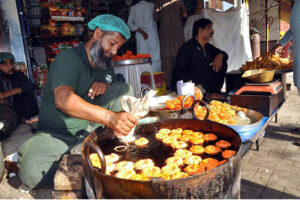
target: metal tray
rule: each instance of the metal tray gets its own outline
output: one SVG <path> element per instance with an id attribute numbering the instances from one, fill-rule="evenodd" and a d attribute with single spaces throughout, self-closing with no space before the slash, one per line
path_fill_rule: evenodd
<path id="1" fill-rule="evenodd" d="M 118 66 L 131 65 L 140 64 L 147 63 L 151 62 L 151 59 L 149 58 L 144 58 L 142 59 L 129 59 L 118 61 L 112 61 L 112 65 L 113 67 Z"/>
<path id="2" fill-rule="evenodd" d="M 235 131 L 240 132 L 244 132 L 253 130 L 257 129 L 260 125 L 262 121 L 263 117 L 263 115 L 259 112 L 253 110 L 247 109 L 245 113 L 246 114 L 246 118 L 244 119 L 242 119 L 238 117 L 236 118 L 237 120 L 237 124 L 235 125 L 226 125 L 234 129 Z"/>

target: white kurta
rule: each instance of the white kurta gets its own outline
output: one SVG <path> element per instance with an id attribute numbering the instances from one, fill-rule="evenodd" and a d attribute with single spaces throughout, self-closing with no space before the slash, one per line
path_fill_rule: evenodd
<path id="1" fill-rule="evenodd" d="M 154 12 L 154 4 L 149 2 L 144 1 L 140 1 L 140 2 L 136 4 L 130 8 L 130 12 L 128 20 L 128 25 L 131 31 L 134 31 L 139 28 L 146 32 L 148 34 L 148 38 L 145 40 L 140 32 L 136 32 L 137 53 L 146 54 L 151 54 L 152 66 L 153 72 L 161 72 L 160 48 L 157 26 L 153 16 Z"/>
<path id="2" fill-rule="evenodd" d="M 299 94 L 300 96 L 300 20 L 299 22 L 300 14 L 300 0 L 296 0 L 294 3 L 290 17 L 290 28 L 289 30 L 280 41 L 279 43 L 283 46 L 285 46 L 293 37 L 293 69 L 294 85 L 298 88 Z"/>

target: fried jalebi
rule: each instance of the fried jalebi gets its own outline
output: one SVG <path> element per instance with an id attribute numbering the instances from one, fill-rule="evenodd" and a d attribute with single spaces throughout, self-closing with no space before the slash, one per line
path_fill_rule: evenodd
<path id="1" fill-rule="evenodd" d="M 139 147 L 143 147 L 149 144 L 149 140 L 146 138 L 142 137 L 134 141 L 134 144 Z"/>
<path id="2" fill-rule="evenodd" d="M 189 177 L 189 174 L 185 172 L 178 172 L 172 175 L 171 176 L 172 179 L 178 179 L 182 178 Z"/>
<path id="3" fill-rule="evenodd" d="M 199 156 L 194 155 L 184 158 L 184 164 L 188 165 L 195 164 L 200 164 L 202 160 L 203 159 Z"/>
<path id="4" fill-rule="evenodd" d="M 213 158 L 205 158 L 207 159 L 203 159 L 202 162 L 204 165 L 207 171 L 211 169 L 215 168 L 219 166 L 219 161 Z"/>
<path id="5" fill-rule="evenodd" d="M 226 150 L 222 152 L 222 157 L 226 159 L 228 159 L 236 154 L 236 151 L 232 150 Z"/>
<path id="6" fill-rule="evenodd" d="M 155 165 L 153 161 L 154 160 L 147 158 L 149 159 L 142 159 L 138 161 L 134 164 L 135 169 L 137 170 L 141 170 L 147 167 L 151 167 Z"/>
<path id="7" fill-rule="evenodd" d="M 180 149 L 176 150 L 176 152 L 174 153 L 174 157 L 186 158 L 187 157 L 192 156 L 192 152 L 188 150 L 184 149 Z"/>
<path id="8" fill-rule="evenodd" d="M 167 165 L 163 167 L 162 167 L 161 171 L 166 174 L 170 175 L 174 174 L 181 171 L 180 170 L 180 169 L 177 165 L 173 164 L 169 164 L 171 165 Z"/>
<path id="9" fill-rule="evenodd" d="M 208 119 L 212 121 L 219 122 L 219 123 L 233 125 L 237 123 L 237 112 L 240 111 L 240 110 L 245 112 L 247 110 L 245 109 L 237 106 L 233 106 L 226 103 L 223 103 L 219 101 L 214 100 L 212 101 L 211 101 L 209 105 L 210 109 L 210 113 Z M 196 116 L 200 119 L 203 120 L 206 115 L 207 112 L 206 107 L 202 106 L 198 106 L 198 107 L 195 111 Z"/>
<path id="10" fill-rule="evenodd" d="M 184 165 L 183 164 L 183 159 L 179 157 L 170 157 L 165 161 L 167 165 L 170 165 L 174 164 L 178 166 Z"/>
<path id="11" fill-rule="evenodd" d="M 197 165 L 195 164 L 191 164 L 193 165 L 188 165 L 188 166 L 184 168 L 184 171 L 190 174 L 190 175 L 194 175 L 199 174 L 205 172 L 205 166 L 202 164 Z"/>
<path id="12" fill-rule="evenodd" d="M 203 146 L 197 145 L 193 145 L 189 150 L 195 154 L 203 154 L 205 152 L 205 148 Z"/>
<path id="13" fill-rule="evenodd" d="M 215 143 L 215 145 L 223 149 L 229 148 L 231 145 L 231 143 L 227 141 L 223 140 L 219 140 L 219 141 Z"/>
<path id="14" fill-rule="evenodd" d="M 221 148 L 213 145 L 207 145 L 205 148 L 205 152 L 206 154 L 215 155 L 219 153 L 220 151 L 221 153 Z"/>

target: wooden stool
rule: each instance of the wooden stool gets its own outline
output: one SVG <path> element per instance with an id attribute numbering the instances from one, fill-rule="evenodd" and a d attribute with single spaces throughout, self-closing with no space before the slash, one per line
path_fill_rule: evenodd
<path id="1" fill-rule="evenodd" d="M 83 177 L 83 169 L 82 164 L 81 155 L 73 155 L 67 154 L 63 156 L 63 157 L 56 172 L 54 179 L 54 191 L 52 194 L 52 198 L 57 199 L 63 199 L 67 198 L 78 199 L 82 199 L 83 197 L 83 187 L 84 189 L 83 182 L 84 184 Z"/>

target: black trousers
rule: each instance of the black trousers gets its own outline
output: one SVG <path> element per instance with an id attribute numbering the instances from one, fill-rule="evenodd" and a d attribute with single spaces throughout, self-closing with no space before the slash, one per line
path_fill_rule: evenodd
<path id="1" fill-rule="evenodd" d="M 228 61 L 223 61 L 222 66 L 222 67 L 218 72 L 214 71 L 212 67 L 210 66 L 208 70 L 208 75 L 206 80 L 203 84 L 203 86 L 207 93 L 221 93 L 221 90 L 224 83 L 227 70 L 228 67 L 227 62 Z"/>
<path id="2" fill-rule="evenodd" d="M 13 106 L 17 113 L 20 119 L 29 119 L 39 114 L 39 108 L 37 102 L 37 101 L 33 92 L 29 92 L 27 93 L 18 95 L 15 97 L 15 101 Z"/>

